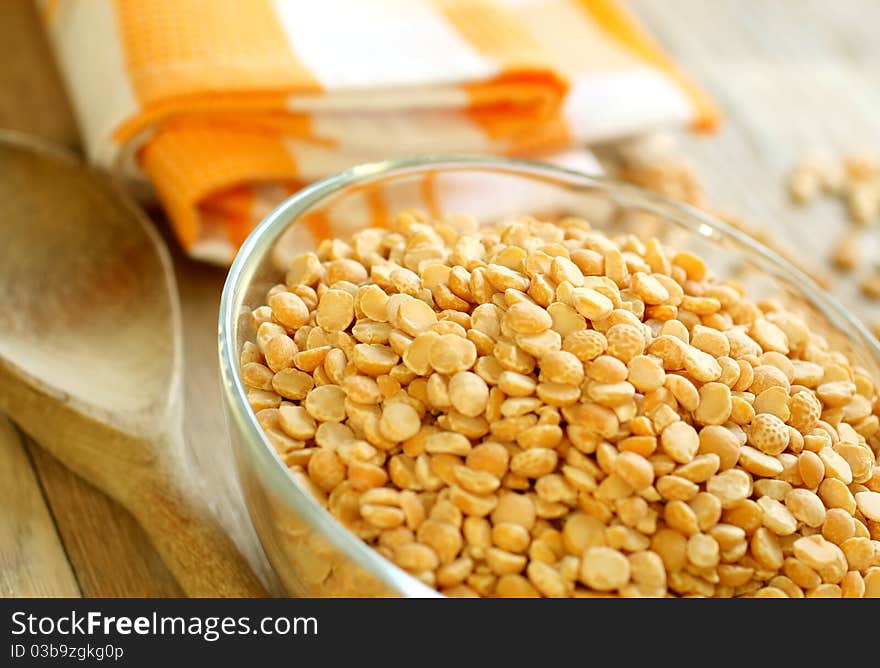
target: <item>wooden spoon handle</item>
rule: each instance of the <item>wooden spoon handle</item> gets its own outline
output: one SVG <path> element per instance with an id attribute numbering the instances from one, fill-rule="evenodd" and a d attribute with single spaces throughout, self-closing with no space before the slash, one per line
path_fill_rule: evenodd
<path id="1" fill-rule="evenodd" d="M 172 573 L 187 595 L 205 597 L 263 597 L 268 595 L 211 510 L 200 482 L 200 474 L 189 463 L 189 451 L 183 436 L 180 415 L 173 415 L 167 420 L 168 432 L 150 438 L 136 437 L 84 412 L 80 401 L 45 388 L 0 358 L 0 410 L 11 415 L 26 432 L 74 471 L 116 499 L 138 519 Z"/>
<path id="2" fill-rule="evenodd" d="M 162 466 L 128 494 L 126 505 L 143 527 L 165 563 L 187 595 L 193 597 L 264 597 L 268 594 L 236 546 L 219 524 L 199 486 L 194 486 L 193 478 L 179 471 L 172 471 L 164 462 Z"/>

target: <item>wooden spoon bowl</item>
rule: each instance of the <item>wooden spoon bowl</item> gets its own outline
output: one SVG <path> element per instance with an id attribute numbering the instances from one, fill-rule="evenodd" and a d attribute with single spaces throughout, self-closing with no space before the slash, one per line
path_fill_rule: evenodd
<path id="1" fill-rule="evenodd" d="M 182 430 L 182 355 L 180 313 L 170 260 L 160 238 L 143 215 L 100 176 L 65 153 L 10 133 L 0 133 L 0 214 L 5 232 L 0 248 L 0 408 L 67 466 L 120 502 L 138 519 L 186 593 L 196 596 L 262 596 L 265 591 L 229 538 L 223 533 L 193 472 Z"/>

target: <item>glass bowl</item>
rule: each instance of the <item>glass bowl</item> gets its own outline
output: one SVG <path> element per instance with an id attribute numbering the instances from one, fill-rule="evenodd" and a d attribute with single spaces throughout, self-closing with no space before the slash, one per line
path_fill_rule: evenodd
<path id="1" fill-rule="evenodd" d="M 268 558 L 288 593 L 299 596 L 439 596 L 438 592 L 400 570 L 342 526 L 304 490 L 300 488 L 261 429 L 249 405 L 238 372 L 240 346 L 255 335 L 249 312 L 264 303 L 267 289 L 283 280 L 283 264 L 293 254 L 313 249 L 323 236 L 344 238 L 368 224 L 379 224 L 402 208 L 423 208 L 435 216 L 466 212 L 484 223 L 522 214 L 553 218 L 570 215 L 585 218 L 596 228 L 612 234 L 630 233 L 655 236 L 672 247 L 700 254 L 719 279 L 736 278 L 754 299 L 774 298 L 797 311 L 838 350 L 848 355 L 876 380 L 880 366 L 880 346 L 868 330 L 801 271 L 749 237 L 706 214 L 626 184 L 557 167 L 515 159 L 462 156 L 437 156 L 366 164 L 351 169 L 307 187 L 282 203 L 247 238 L 231 267 L 222 296 L 219 324 L 219 355 L 226 414 L 238 470 L 249 511 Z"/>

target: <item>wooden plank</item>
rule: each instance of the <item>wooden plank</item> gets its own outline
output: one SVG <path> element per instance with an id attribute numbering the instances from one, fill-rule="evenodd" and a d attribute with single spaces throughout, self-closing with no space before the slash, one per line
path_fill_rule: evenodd
<path id="1" fill-rule="evenodd" d="M 183 320 L 185 357 L 184 390 L 184 427 L 188 445 L 193 449 L 196 465 L 222 524 L 260 577 L 276 592 L 280 592 L 250 521 L 237 479 L 223 415 L 218 372 L 216 332 L 220 296 L 226 273 L 224 269 L 192 261 L 183 255 L 169 237 L 178 280 Z M 141 529 L 126 510 L 72 473 L 31 441 L 30 446 L 37 469 L 56 517 L 58 527 L 85 596 L 180 596 L 181 592 Z M 166 223 L 159 221 L 160 230 L 167 236 L 170 232 Z"/>
<path id="2" fill-rule="evenodd" d="M 220 296 L 226 273 L 225 269 L 193 261 L 181 252 L 177 243 L 169 237 L 168 242 L 172 252 L 177 276 L 183 320 L 184 360 L 185 434 L 208 490 L 214 497 L 213 506 L 224 526 L 254 570 L 272 592 L 280 593 L 280 589 L 261 547 L 250 520 L 236 475 L 233 457 L 222 409 L 217 350 L 217 326 Z M 167 224 L 159 223 L 163 234 L 170 235 Z"/>
<path id="3" fill-rule="evenodd" d="M 736 0 L 628 0 L 631 7 L 675 59 L 718 100 L 727 118 L 718 135 L 704 137 L 685 132 L 680 135 L 679 150 L 695 167 L 712 204 L 771 231 L 807 263 L 828 272 L 832 242 L 849 225 L 839 203 L 826 200 L 804 207 L 793 206 L 786 193 L 786 174 L 804 153 L 816 149 L 839 155 L 856 152 L 880 154 L 880 43 L 874 34 L 880 21 L 880 3 L 864 0 L 763 0 L 747 3 Z M 855 275 L 834 274 L 831 293 L 865 322 L 880 320 L 880 302 L 863 299 L 858 288 L 859 277 L 869 271 L 873 262 L 866 262 Z M 875 228 L 862 236 L 864 257 L 880 262 L 880 237 Z"/>
<path id="4" fill-rule="evenodd" d="M 130 515 L 103 494 L 69 473 L 51 457 L 32 446 L 34 460 L 50 501 L 56 512 L 60 532 L 86 596 L 147 596 L 178 595 L 180 591 Z M 223 271 L 194 263 L 179 254 L 175 257 L 181 289 L 187 363 L 185 392 L 187 402 L 186 433 L 199 461 L 223 522 L 257 569 L 268 579 L 269 569 L 249 520 L 234 473 L 221 410 L 216 357 L 216 328 L 217 308 L 224 275 Z M 70 145 L 77 145 L 76 128 L 31 0 L 11 0 L 0 4 L 0 127 L 10 127 Z"/>
<path id="5" fill-rule="evenodd" d="M 6 418 L 0 415 L 0 508 L 4 509 L 0 515 L 0 597 L 80 596 L 80 590 L 56 529 L 20 434 Z"/>
<path id="6" fill-rule="evenodd" d="M 60 534 L 84 597 L 180 597 L 182 593 L 176 582 L 159 558 L 142 529 L 128 512 L 104 494 L 79 478 L 31 440 L 27 439 L 29 449 L 41 479 Z"/>
<path id="7" fill-rule="evenodd" d="M 179 589 L 130 515 L 102 493 L 74 476 L 50 456 L 28 441 L 36 471 L 55 516 L 57 527 L 34 524 L 32 532 L 50 532 L 39 540 L 47 542 L 60 536 L 85 596 L 147 596 L 180 595 Z M 32 0 L 7 0 L 0 3 L 0 127 L 16 129 L 73 147 L 78 145 L 77 129 Z M 46 589 L 40 591 L 47 595 L 60 595 L 70 590 L 59 586 L 54 592 L 48 579 Z M 15 522 L 14 510 L 8 511 L 4 503 L 0 518 L 4 522 Z M 5 541 L 0 544 L 0 559 L 12 561 L 15 555 L 8 555 Z M 11 590 L 12 595 L 27 595 L 27 591 Z"/>
<path id="8" fill-rule="evenodd" d="M 9 128 L 37 135 L 71 147 L 79 145 L 77 128 L 42 29 L 34 0 L 4 0 L 0 5 L 0 128 Z"/>

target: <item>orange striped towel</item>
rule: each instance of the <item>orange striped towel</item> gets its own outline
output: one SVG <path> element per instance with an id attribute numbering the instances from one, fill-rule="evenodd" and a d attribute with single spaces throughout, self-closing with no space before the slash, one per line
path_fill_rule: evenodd
<path id="1" fill-rule="evenodd" d="M 360 162 L 435 152 L 545 153 L 567 146 L 626 135 L 664 125 L 714 126 L 719 116 L 711 102 L 672 63 L 615 0 L 40 0 L 47 30 L 76 111 L 92 162 L 151 183 L 167 211 L 182 245 L 196 258 L 229 263 L 241 241 L 269 208 L 307 182 Z"/>

